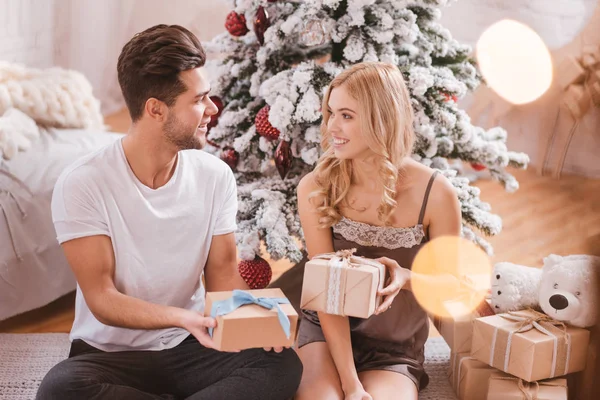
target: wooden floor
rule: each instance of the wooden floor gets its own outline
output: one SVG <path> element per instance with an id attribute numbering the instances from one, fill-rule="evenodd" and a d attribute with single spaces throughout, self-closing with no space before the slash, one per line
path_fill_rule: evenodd
<path id="1" fill-rule="evenodd" d="M 497 182 L 487 181 L 479 181 L 476 185 L 482 189 L 481 198 L 492 205 L 492 210 L 502 217 L 504 228 L 500 234 L 489 239 L 495 250 L 492 262 L 508 261 L 531 266 L 542 266 L 542 258 L 552 253 L 561 255 L 576 254 L 591 254 L 600 256 L 600 180 L 564 176 L 560 181 L 537 175 L 534 170 L 522 171 L 513 171 L 521 186 L 516 193 L 506 193 Z M 70 294 L 47 306 L 12 318 L 0 323 L 0 332 L 68 332 L 72 324 L 74 312 L 74 294 Z M 114 131 L 126 132 L 129 126 L 129 117 L 124 111 L 109 117 L 106 121 Z M 271 262 L 274 279 L 291 266 L 287 261 Z"/>

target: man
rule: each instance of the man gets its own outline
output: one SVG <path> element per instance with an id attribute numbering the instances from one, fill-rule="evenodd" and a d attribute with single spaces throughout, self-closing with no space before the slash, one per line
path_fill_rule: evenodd
<path id="1" fill-rule="evenodd" d="M 99 151 L 82 158 L 65 170 L 57 182 L 52 200 L 52 212 L 57 235 L 78 282 L 74 324 L 70 335 L 72 342 L 69 358 L 55 366 L 43 380 L 38 393 L 38 399 L 284 399 L 292 397 L 300 382 L 302 365 L 292 349 L 255 349 L 229 354 L 215 350 L 207 329 L 216 325 L 215 319 L 202 317 L 205 290 L 201 281 L 203 273 L 208 292 L 248 288 L 237 271 L 235 238 L 237 203 L 235 179 L 229 167 L 219 159 L 202 151 L 210 117 L 218 112 L 209 95 L 210 87 L 202 68 L 205 62 L 205 54 L 197 38 L 184 27 L 159 25 L 135 35 L 124 47 L 118 61 L 118 79 L 133 122 L 125 137 Z"/>

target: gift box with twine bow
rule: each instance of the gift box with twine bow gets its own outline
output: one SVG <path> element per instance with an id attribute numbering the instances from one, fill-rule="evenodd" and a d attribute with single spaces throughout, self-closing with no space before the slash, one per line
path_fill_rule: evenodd
<path id="1" fill-rule="evenodd" d="M 382 301 L 382 297 L 377 295 L 378 291 L 384 288 L 386 277 L 386 269 L 384 265 L 374 260 L 361 257 L 354 256 L 355 248 L 316 256 L 306 263 L 305 267 L 301 300 L 301 308 L 330 314 L 363 318 L 368 318 L 373 314 Z"/>
<path id="2" fill-rule="evenodd" d="M 485 400 L 488 392 L 488 381 L 490 376 L 498 371 L 497 370 L 482 362 L 471 357 L 469 353 L 456 353 L 452 352 L 448 374 L 448 378 L 455 393 L 459 400 Z"/>
<path id="3" fill-rule="evenodd" d="M 586 355 L 590 332 L 586 329 L 567 326 L 562 322 L 554 320 L 545 314 L 532 310 L 526 310 L 479 318 L 474 321 L 471 356 L 500 370 L 529 382 L 550 378 L 558 377 L 571 373 L 585 369 Z"/>
<path id="4" fill-rule="evenodd" d="M 518 378 L 501 373 L 495 373 L 490 376 L 488 388 L 487 400 L 567 400 L 568 396 L 567 380 L 563 378 L 539 381 L 530 383 Z"/>

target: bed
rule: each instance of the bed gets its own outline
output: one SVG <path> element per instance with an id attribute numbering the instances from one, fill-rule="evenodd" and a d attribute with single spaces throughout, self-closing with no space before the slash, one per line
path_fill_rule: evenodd
<path id="1" fill-rule="evenodd" d="M 75 289 L 76 285 L 74 278 L 56 238 L 51 216 L 50 205 L 53 187 L 59 175 L 65 167 L 80 157 L 111 143 L 123 134 L 94 130 L 62 129 L 49 129 L 43 131 L 40 139 L 35 142 L 31 148 L 0 164 L 0 320 L 43 306 Z"/>

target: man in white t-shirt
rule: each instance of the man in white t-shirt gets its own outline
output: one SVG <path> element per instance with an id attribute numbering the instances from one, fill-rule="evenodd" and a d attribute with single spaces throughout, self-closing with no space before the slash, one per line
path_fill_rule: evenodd
<path id="1" fill-rule="evenodd" d="M 132 126 L 127 135 L 108 146 L 75 162 L 62 173 L 55 187 L 52 203 L 52 213 L 57 236 L 78 281 L 74 322 L 70 337 L 72 342 L 69 358 L 52 368 L 38 390 L 38 399 L 286 399 L 292 397 L 300 382 L 303 366 L 292 349 L 255 349 L 232 353 L 216 351 L 207 330 L 216 324 L 215 319 L 203 317 L 205 289 L 201 279 L 203 274 L 207 291 L 219 291 L 248 288 L 237 271 L 235 238 L 237 205 L 236 183 L 231 169 L 219 159 L 202 151 L 210 117 L 218 112 L 208 95 L 210 88 L 203 70 L 205 55 L 197 37 L 181 26 L 158 25 L 136 35 L 124 47 L 118 61 L 118 79 L 132 119 Z"/>

